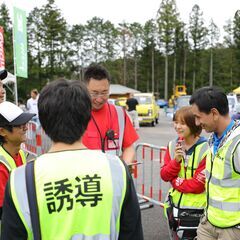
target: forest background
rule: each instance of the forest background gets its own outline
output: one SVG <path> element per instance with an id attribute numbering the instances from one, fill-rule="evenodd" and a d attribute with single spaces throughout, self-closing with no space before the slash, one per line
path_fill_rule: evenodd
<path id="1" fill-rule="evenodd" d="M 89 20 L 84 24 L 69 25 L 54 0 L 47 0 L 47 4 L 34 9 L 29 13 L 27 21 L 28 41 L 28 79 L 18 78 L 18 94 L 20 98 L 25 100 L 31 89 L 35 88 L 40 89 L 49 82 L 59 78 L 74 79 L 82 80 L 84 69 L 92 63 L 99 63 L 103 65 L 110 71 L 112 78 L 112 83 L 119 84 L 134 88 L 143 92 L 154 92 L 157 97 L 167 99 L 171 96 L 174 85 L 185 84 L 189 95 L 199 87 L 211 85 L 221 86 L 228 93 L 240 85 L 240 9 L 237 9 L 232 19 L 227 19 L 224 28 L 224 35 L 220 36 L 219 28 L 212 19 L 207 25 L 204 21 L 203 13 L 198 5 L 194 5 L 190 13 L 189 22 L 184 22 L 180 19 L 175 0 L 162 0 L 155 19 L 150 19 L 143 24 L 136 22 L 131 23 L 123 22 L 116 25 L 96 16 Z M 0 24 L 4 29 L 4 41 L 6 68 L 9 72 L 14 73 L 12 29 L 12 23 L 7 6 L 3 3 L 0 7 Z"/>

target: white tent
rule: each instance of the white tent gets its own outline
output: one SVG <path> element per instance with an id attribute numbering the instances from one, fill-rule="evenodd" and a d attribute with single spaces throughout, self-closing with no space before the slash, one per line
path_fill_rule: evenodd
<path id="1" fill-rule="evenodd" d="M 9 72 L 8 73 L 7 78 L 6 78 L 3 80 L 2 81 L 3 84 L 15 84 L 16 82 L 16 76 L 12 74 Z"/>
<path id="2" fill-rule="evenodd" d="M 3 81 L 2 79 L 2 82 L 9 90 L 13 95 L 15 99 L 15 103 L 17 104 L 18 102 L 17 97 L 18 99 L 17 94 L 16 78 L 16 76 L 14 75 L 9 72 L 8 71 L 7 79 L 6 77 Z"/>

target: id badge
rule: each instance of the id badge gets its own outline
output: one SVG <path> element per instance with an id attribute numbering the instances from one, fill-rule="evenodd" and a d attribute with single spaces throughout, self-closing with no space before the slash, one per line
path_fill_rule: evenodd
<path id="1" fill-rule="evenodd" d="M 114 150 L 119 149 L 119 139 L 114 139 L 114 141 L 109 139 L 107 139 L 107 148 L 110 149 Z"/>

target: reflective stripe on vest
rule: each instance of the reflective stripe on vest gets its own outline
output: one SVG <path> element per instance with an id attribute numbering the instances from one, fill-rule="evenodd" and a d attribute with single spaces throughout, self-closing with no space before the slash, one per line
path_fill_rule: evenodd
<path id="1" fill-rule="evenodd" d="M 174 188 L 170 189 L 169 193 L 172 197 L 172 200 L 175 206 L 184 209 L 203 209 L 206 205 L 206 193 L 204 192 L 200 194 L 189 193 L 185 194 L 180 192 Z M 178 177 L 186 179 L 191 179 L 192 177 L 192 172 L 194 176 L 194 174 L 202 159 L 207 155 L 209 148 L 207 141 L 202 143 L 196 146 L 194 151 L 190 156 L 188 160 L 188 164 L 186 168 L 186 178 L 185 175 L 185 170 L 184 163 L 182 160 L 181 166 L 180 173 L 179 171 Z"/>
<path id="2" fill-rule="evenodd" d="M 25 166 L 27 165 L 22 165 L 24 166 L 19 167 L 12 171 L 11 175 L 10 176 L 10 188 L 12 199 L 19 216 L 21 219 L 24 225 L 27 232 L 28 238 L 26 239 L 33 239 L 32 228 L 30 216 L 29 205 L 28 201 L 26 185 L 25 172 Z"/>
<path id="3" fill-rule="evenodd" d="M 126 191 L 126 173 L 124 165 L 116 156 L 103 154 L 100 150 L 81 150 L 74 153 L 51 153 L 43 155 L 37 159 L 34 166 L 35 170 L 36 187 L 42 239 L 57 239 L 102 240 L 118 239 L 119 234 L 121 210 Z M 32 230 L 28 203 L 26 191 L 25 172 L 25 167 L 21 167 L 13 171 L 12 176 L 11 189 L 13 200 L 20 217 L 22 220 L 28 233 L 28 239 L 32 239 Z M 99 184 L 101 188 L 102 199 L 98 202 L 97 206 L 90 206 L 91 200 L 85 202 L 86 206 L 82 206 L 80 201 L 82 196 L 88 196 L 83 190 L 84 179 L 83 176 L 92 176 L 95 174 L 100 177 Z M 60 181 L 70 178 L 71 175 L 74 180 L 76 174 L 82 181 L 74 181 L 75 185 L 69 180 L 69 183 L 74 190 L 70 194 L 65 188 L 65 194 L 69 193 L 69 197 L 62 199 L 64 205 L 60 211 L 57 211 L 60 204 L 61 200 L 58 196 L 56 188 Z M 47 196 L 49 199 L 52 195 L 57 202 L 56 211 L 49 213 Z M 53 192 L 55 188 L 55 193 L 51 195 L 46 191 L 46 183 L 54 183 L 52 190 Z M 55 164 L 60 164 L 65 167 L 64 169 L 58 168 L 56 175 L 54 169 Z M 80 188 L 82 195 L 78 199 L 76 195 Z M 93 190 L 95 185 L 89 185 L 89 193 Z M 66 166 L 67 161 L 71 161 L 71 166 Z M 73 204 L 72 208 L 68 209 L 71 204 Z M 82 182 L 81 187 L 76 188 Z M 73 202 L 69 201 L 73 198 Z"/>
<path id="4" fill-rule="evenodd" d="M 119 131 L 119 149 L 117 150 L 113 149 L 115 150 L 106 150 L 106 152 L 111 154 L 114 155 L 121 156 L 122 154 L 122 146 L 124 133 L 125 125 L 125 116 L 124 109 L 120 106 L 116 106 L 114 105 L 115 108 L 117 112 L 118 121 Z"/>
<path id="5" fill-rule="evenodd" d="M 2 163 L 8 170 L 10 172 L 17 167 L 15 162 L 14 160 L 9 153 L 6 152 L 2 146 L 0 146 L 0 163 Z M 26 160 L 24 152 L 21 150 L 20 149 L 19 153 L 21 157 L 23 164 L 27 163 L 26 162 Z"/>
<path id="6" fill-rule="evenodd" d="M 208 184 L 207 183 L 208 191 L 208 199 L 207 216 L 209 221 L 215 226 L 225 228 L 234 226 L 240 224 L 240 199 L 239 195 L 240 181 L 240 174 L 234 171 L 233 162 L 233 157 L 236 147 L 239 147 L 240 135 L 236 135 L 233 139 L 226 142 L 218 151 L 215 155 L 212 161 L 212 154 L 208 155 L 206 170 L 206 176 Z M 239 131 L 239 127 L 235 130 Z"/>

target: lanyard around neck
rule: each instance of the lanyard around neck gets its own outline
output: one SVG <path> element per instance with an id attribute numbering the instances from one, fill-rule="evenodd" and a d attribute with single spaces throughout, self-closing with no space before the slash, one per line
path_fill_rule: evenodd
<path id="1" fill-rule="evenodd" d="M 100 137 L 101 141 L 101 148 L 102 152 L 105 152 L 105 143 L 106 133 L 103 137 L 102 135 L 99 127 L 93 115 L 91 113 L 91 116 L 96 127 Z M 112 121 L 112 117 L 111 110 L 109 104 L 110 103 L 107 103 L 109 112 L 109 120 Z"/>
<path id="2" fill-rule="evenodd" d="M 102 152 L 105 152 L 105 146 L 104 141 L 105 143 L 105 137 L 103 138 L 98 125 L 94 117 L 93 116 L 92 114 L 91 116 L 96 127 L 100 137 L 101 143 L 101 148 Z"/>

